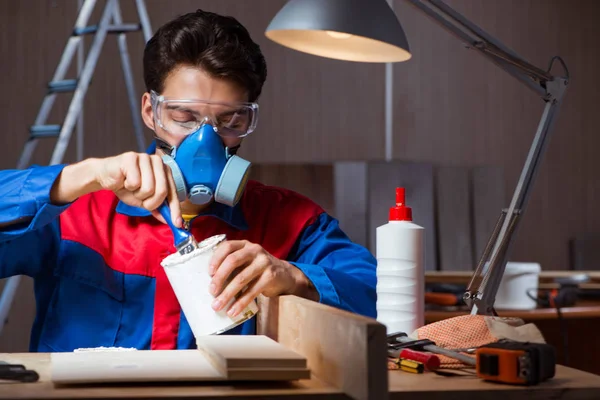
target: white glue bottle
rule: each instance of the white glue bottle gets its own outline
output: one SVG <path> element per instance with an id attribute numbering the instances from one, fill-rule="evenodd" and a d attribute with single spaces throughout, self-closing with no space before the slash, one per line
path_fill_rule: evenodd
<path id="1" fill-rule="evenodd" d="M 412 209 L 405 204 L 405 188 L 396 188 L 396 206 L 389 209 L 389 222 L 376 228 L 377 287 L 377 320 L 386 326 L 388 334 L 395 332 L 404 332 L 409 335 L 417 329 L 424 325 L 424 228 L 412 223 Z"/>

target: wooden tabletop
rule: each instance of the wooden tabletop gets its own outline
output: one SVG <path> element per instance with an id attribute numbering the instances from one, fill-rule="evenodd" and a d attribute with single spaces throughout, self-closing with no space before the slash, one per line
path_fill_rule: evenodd
<path id="1" fill-rule="evenodd" d="M 476 393 L 476 398 L 484 398 L 488 400 L 505 400 L 556 399 L 600 399 L 600 376 L 561 366 L 558 366 L 555 377 L 538 385 L 528 387 L 498 384 L 481 380 L 473 376 L 447 377 L 434 374 L 430 372 L 418 375 L 401 371 L 389 371 L 390 400 L 400 400 L 424 398 L 434 400 L 471 399 Z"/>
<path id="2" fill-rule="evenodd" d="M 339 390 L 325 384 L 316 378 L 289 383 L 239 383 L 211 384 L 204 383 L 186 384 L 155 384 L 60 387 L 55 387 L 50 380 L 50 358 L 48 353 L 16 353 L 14 354 L 0 354 L 0 359 L 12 363 L 22 363 L 28 368 L 36 370 L 40 375 L 40 381 L 35 383 L 19 383 L 0 381 L 0 399 L 79 399 L 83 398 L 104 399 L 132 399 L 136 398 L 163 399 L 215 398 L 222 399 L 288 399 L 294 397 L 313 399 L 350 399 Z M 468 398 L 474 394 L 485 394 L 487 399 L 506 399 L 506 395 L 510 394 L 510 400 L 531 399 L 600 399 L 600 376 L 591 374 L 565 367 L 559 366 L 555 378 L 542 384 L 528 388 L 490 383 L 471 377 L 444 377 L 431 373 L 415 374 L 399 371 L 389 371 L 389 389 L 390 399 L 407 399 L 409 394 L 427 395 L 427 399 L 451 400 Z"/>
<path id="3" fill-rule="evenodd" d="M 4 354 L 0 353 L 0 360 L 10 363 L 23 364 L 26 368 L 36 370 L 40 376 L 40 381 L 33 383 L 19 383 L 0 380 L 0 399 L 81 399 L 85 398 L 102 399 L 132 399 L 136 398 L 153 399 L 167 399 L 171 400 L 197 398 L 240 399 L 288 399 L 295 396 L 310 399 L 349 399 L 340 390 L 326 384 L 315 378 L 287 383 L 244 382 L 240 383 L 195 383 L 183 384 L 179 383 L 169 384 L 105 385 L 62 387 L 56 387 L 50 380 L 51 372 L 50 353 L 20 353 Z"/>

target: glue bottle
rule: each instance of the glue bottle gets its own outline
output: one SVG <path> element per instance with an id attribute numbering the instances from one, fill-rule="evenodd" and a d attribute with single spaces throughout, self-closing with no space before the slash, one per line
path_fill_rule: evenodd
<path id="1" fill-rule="evenodd" d="M 412 222 L 412 208 L 405 206 L 405 188 L 396 188 L 396 205 L 389 210 L 389 222 L 376 228 L 377 287 L 377 320 L 386 326 L 388 334 L 395 332 L 403 332 L 409 335 L 419 328 L 424 325 L 424 228 Z"/>

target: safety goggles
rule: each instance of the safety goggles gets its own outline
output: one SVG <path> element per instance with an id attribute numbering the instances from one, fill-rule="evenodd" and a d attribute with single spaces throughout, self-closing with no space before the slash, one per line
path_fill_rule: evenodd
<path id="1" fill-rule="evenodd" d="M 256 127 L 258 119 L 258 104 L 245 102 L 235 103 L 223 103 L 204 100 L 184 99 L 170 99 L 151 91 L 151 102 L 154 113 L 155 123 L 166 131 L 174 135 L 183 136 L 189 135 L 197 130 L 204 124 L 211 124 L 219 135 L 223 137 L 244 137 L 253 132 Z"/>

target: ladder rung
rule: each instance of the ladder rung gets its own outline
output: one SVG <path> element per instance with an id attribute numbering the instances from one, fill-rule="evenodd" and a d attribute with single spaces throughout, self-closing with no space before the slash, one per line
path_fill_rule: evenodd
<path id="1" fill-rule="evenodd" d="M 53 93 L 66 92 L 74 91 L 77 87 L 78 81 L 77 79 L 70 79 L 68 80 L 64 80 L 49 82 L 48 89 L 49 93 Z"/>
<path id="2" fill-rule="evenodd" d="M 35 125 L 30 128 L 30 133 L 32 138 L 37 138 L 58 137 L 61 130 L 61 125 Z"/>
<path id="3" fill-rule="evenodd" d="M 107 33 L 119 33 L 132 32 L 141 30 L 141 24 L 120 24 L 118 25 L 109 25 L 107 29 Z M 96 33 L 98 29 L 98 25 L 89 26 L 82 28 L 74 29 L 73 35 L 78 36 L 88 34 Z"/>

